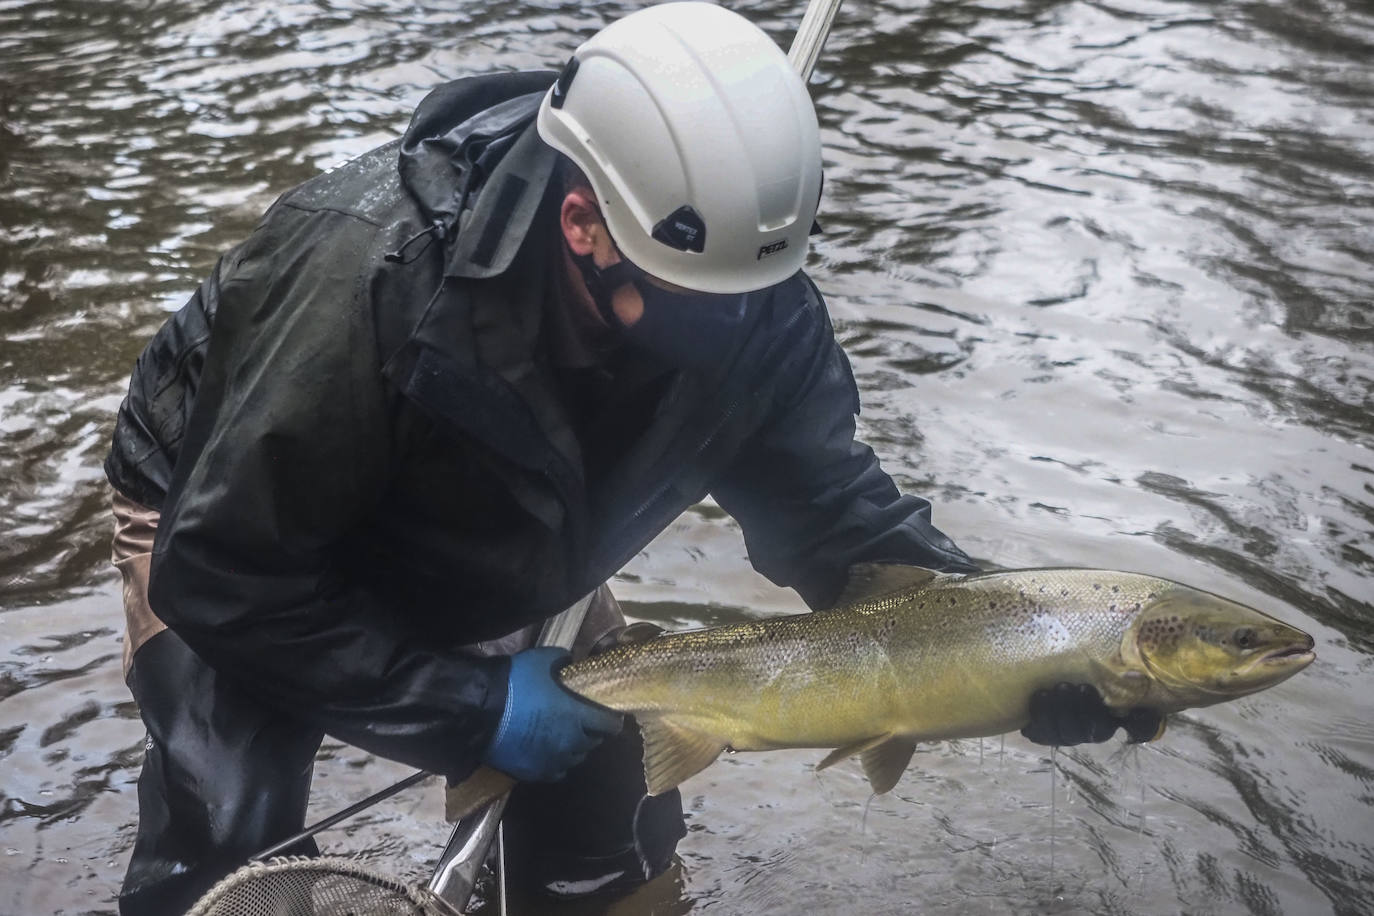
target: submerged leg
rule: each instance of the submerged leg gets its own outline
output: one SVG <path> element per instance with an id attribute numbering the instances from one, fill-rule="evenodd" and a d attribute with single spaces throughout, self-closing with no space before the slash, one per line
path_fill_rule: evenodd
<path id="1" fill-rule="evenodd" d="M 512 882 L 561 897 L 624 892 L 662 873 L 670 864 L 678 842 L 686 833 L 678 789 L 656 796 L 648 796 L 643 777 L 642 741 L 632 722 L 618 735 L 601 745 L 559 783 L 524 783 L 513 790 L 505 815 L 507 861 Z"/>
<path id="2" fill-rule="evenodd" d="M 323 735 L 259 704 L 206 665 L 169 629 L 150 638 L 134 657 L 128 681 L 148 730 L 145 759 L 139 782 L 139 827 L 119 901 L 121 916 L 183 912 L 206 890 L 257 851 L 303 828 L 315 753 Z M 284 854 L 318 854 L 311 839 Z"/>

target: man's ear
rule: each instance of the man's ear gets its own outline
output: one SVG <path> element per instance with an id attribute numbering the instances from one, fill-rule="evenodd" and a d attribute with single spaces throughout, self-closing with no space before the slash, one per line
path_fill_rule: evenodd
<path id="1" fill-rule="evenodd" d="M 560 227 L 569 249 L 576 255 L 587 255 L 592 253 L 600 235 L 606 231 L 593 193 L 589 188 L 575 187 L 566 193 L 560 209 Z"/>

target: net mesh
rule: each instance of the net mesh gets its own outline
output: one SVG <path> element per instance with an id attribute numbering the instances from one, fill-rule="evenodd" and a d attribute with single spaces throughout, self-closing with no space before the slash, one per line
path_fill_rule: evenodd
<path id="1" fill-rule="evenodd" d="M 459 911 L 423 887 L 412 886 L 351 859 L 338 857 L 311 858 L 291 857 L 250 864 L 227 876 L 201 898 L 186 916 L 459 916 Z"/>

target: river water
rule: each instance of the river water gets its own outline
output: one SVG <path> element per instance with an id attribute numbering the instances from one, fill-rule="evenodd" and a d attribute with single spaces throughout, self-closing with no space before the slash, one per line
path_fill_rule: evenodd
<path id="1" fill-rule="evenodd" d="M 691 820 L 679 870 L 614 910 L 620 914 L 849 912 L 1368 913 L 1374 889 L 1374 83 L 1374 10 L 1366 0 L 1118 0 L 1114 2 L 849 0 L 812 81 L 826 148 L 826 193 L 810 271 L 827 295 L 863 390 L 862 431 L 903 486 L 934 499 L 938 524 L 989 565 L 1098 565 L 1165 575 L 1253 604 L 1314 633 L 1319 661 L 1269 693 L 1176 717 L 1163 741 L 1129 753 L 1118 743 L 1049 755 L 1016 737 L 924 747 L 894 793 L 872 800 L 855 765 L 813 773 L 820 751 L 733 755 L 685 785 Z M 110 912 L 134 830 L 142 732 L 119 673 L 120 618 L 100 465 L 127 374 L 144 341 L 281 190 L 397 135 L 429 86 L 467 72 L 560 65 L 577 43 L 631 5 L 377 0 L 0 0 L 0 913 Z M 678 626 L 756 618 L 801 607 L 751 571 L 734 523 L 706 504 L 680 519 L 621 573 L 616 588 L 634 615 Z M 432 784 L 376 808 L 323 843 L 407 877 L 424 877 L 446 834 Z M 329 741 L 321 753 L 312 814 L 327 814 L 405 774 L 403 768 Z M 801 3 L 749 2 L 737 6 L 785 46 L 800 19 Z"/>

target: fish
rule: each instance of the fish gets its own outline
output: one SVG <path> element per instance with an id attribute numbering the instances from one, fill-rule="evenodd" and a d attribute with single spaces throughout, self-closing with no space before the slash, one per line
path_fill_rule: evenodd
<path id="1" fill-rule="evenodd" d="M 1244 696 L 1274 686 L 1302 670 L 1316 658 L 1312 636 L 1256 609 L 1167 579 L 1130 572 L 1079 568 L 1034 568 L 955 575 L 904 565 L 868 564 L 852 568 L 848 586 L 832 609 L 705 629 L 665 633 L 565 665 L 559 676 L 564 687 L 597 704 L 634 717 L 643 736 L 645 782 L 650 795 L 665 793 L 711 764 L 722 752 L 801 748 L 830 748 L 818 770 L 857 755 L 873 792 L 881 795 L 896 786 L 919 742 L 994 736 L 1018 730 L 1029 722 L 1031 694 L 1064 682 L 1093 685 L 1117 716 L 1142 708 L 1166 715 Z M 448 794 L 448 818 L 455 820 L 513 782 L 502 774 L 483 768 Z"/>
<path id="2" fill-rule="evenodd" d="M 1093 685 L 1117 716 L 1142 707 L 1165 715 L 1243 697 L 1285 681 L 1316 659 L 1312 636 L 1256 609 L 1170 580 L 1135 573 L 1077 568 L 1042 568 L 955 575 L 884 563 L 856 567 L 836 608 L 657 637 L 575 662 L 561 670 L 563 686 L 596 703 L 634 717 L 643 735 L 645 776 L 649 794 L 662 794 L 711 764 L 721 752 L 830 747 L 818 770 L 857 755 L 873 791 L 880 795 L 897 785 L 919 742 L 995 736 L 1027 725 L 1032 693 L 1065 682 Z"/>

